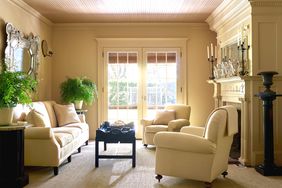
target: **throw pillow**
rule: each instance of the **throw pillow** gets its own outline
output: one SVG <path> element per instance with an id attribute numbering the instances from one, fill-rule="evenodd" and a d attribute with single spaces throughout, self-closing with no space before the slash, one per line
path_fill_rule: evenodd
<path id="1" fill-rule="evenodd" d="M 27 122 L 35 126 L 36 127 L 51 127 L 51 125 L 47 118 L 41 113 L 37 111 L 34 109 L 33 109 L 27 114 L 26 118 Z"/>
<path id="2" fill-rule="evenodd" d="M 76 112 L 73 104 L 66 105 L 54 104 L 54 106 L 53 106 L 56 116 L 58 123 L 59 126 L 62 126 L 73 123 L 79 123 L 81 122 Z"/>
<path id="3" fill-rule="evenodd" d="M 153 124 L 158 125 L 167 125 L 169 121 L 174 120 L 175 120 L 175 111 L 173 110 L 164 110 L 162 111 L 157 111 L 156 114 Z"/>

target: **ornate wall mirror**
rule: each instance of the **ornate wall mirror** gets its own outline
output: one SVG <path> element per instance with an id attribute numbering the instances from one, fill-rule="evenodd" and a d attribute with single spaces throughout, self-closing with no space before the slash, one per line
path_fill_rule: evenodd
<path id="1" fill-rule="evenodd" d="M 7 46 L 5 50 L 5 69 L 9 71 L 20 71 L 25 72 L 32 75 L 36 78 L 38 73 L 39 57 L 39 52 L 40 40 L 39 36 L 34 36 L 31 34 L 27 36 L 26 36 L 20 31 L 15 28 L 11 23 L 7 23 L 6 27 L 7 39 Z"/>

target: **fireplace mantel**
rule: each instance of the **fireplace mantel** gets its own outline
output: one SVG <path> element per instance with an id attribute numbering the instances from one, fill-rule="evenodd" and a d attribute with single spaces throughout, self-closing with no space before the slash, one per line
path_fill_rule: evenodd
<path id="1" fill-rule="evenodd" d="M 213 96 L 215 104 L 214 106 L 218 107 L 229 104 L 236 106 L 240 110 L 241 114 L 241 154 L 239 161 L 243 164 L 247 166 L 254 166 L 262 162 L 263 158 L 263 120 L 262 101 L 260 101 L 258 97 L 255 97 L 255 93 L 256 94 L 263 90 L 262 80 L 260 76 L 236 76 L 228 78 L 223 78 L 212 80 L 206 81 L 210 84 L 213 84 L 214 88 L 214 92 Z M 274 104 L 274 127 L 275 159 L 277 164 L 282 164 L 282 115 L 282 100 L 277 98 Z M 278 93 L 282 93 L 282 76 L 278 76 L 274 78 L 274 84 L 272 88 Z"/>

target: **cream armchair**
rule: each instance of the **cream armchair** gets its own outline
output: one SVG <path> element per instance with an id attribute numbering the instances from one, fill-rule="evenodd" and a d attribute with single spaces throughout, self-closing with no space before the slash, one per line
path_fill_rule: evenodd
<path id="1" fill-rule="evenodd" d="M 148 120 L 144 119 L 140 121 L 143 126 L 143 143 L 146 148 L 147 146 L 148 145 L 154 145 L 153 139 L 155 134 L 158 132 L 162 131 L 166 131 L 179 132 L 182 127 L 190 125 L 189 119 L 190 117 L 191 107 L 187 105 L 181 104 L 176 104 L 172 105 L 169 105 L 165 107 L 164 111 L 157 112 L 155 119 Z"/>
<path id="2" fill-rule="evenodd" d="M 156 178 L 160 181 L 162 175 L 179 177 L 189 179 L 204 181 L 207 187 L 211 187 L 211 183 L 215 178 L 221 174 L 225 177 L 227 175 L 228 161 L 229 154 L 234 134 L 238 132 L 238 126 L 237 109 L 232 106 L 224 106 L 214 110 L 209 117 L 205 127 L 199 127 L 193 126 L 183 127 L 179 133 L 169 132 L 161 132 L 156 134 L 154 138 L 154 142 L 156 146 L 156 160 L 155 173 L 157 174 Z"/>

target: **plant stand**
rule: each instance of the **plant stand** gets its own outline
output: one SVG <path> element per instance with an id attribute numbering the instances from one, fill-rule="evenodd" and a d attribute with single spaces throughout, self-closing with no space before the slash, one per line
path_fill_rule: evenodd
<path id="1" fill-rule="evenodd" d="M 264 92 L 261 92 L 255 96 L 258 96 L 263 102 L 264 128 L 264 160 L 263 164 L 261 164 L 255 167 L 256 171 L 265 176 L 278 176 L 282 175 L 282 167 L 279 167 L 274 164 L 274 155 L 273 134 L 273 106 L 272 101 L 274 101 L 275 100 L 277 96 L 282 96 L 282 95 L 277 94 L 273 91 L 270 88 L 273 83 L 272 81 L 273 75 L 278 74 L 277 72 L 273 72 L 269 71 L 270 72 L 261 72 L 257 75 L 262 75 L 263 79 L 263 84 L 266 88 Z"/>

